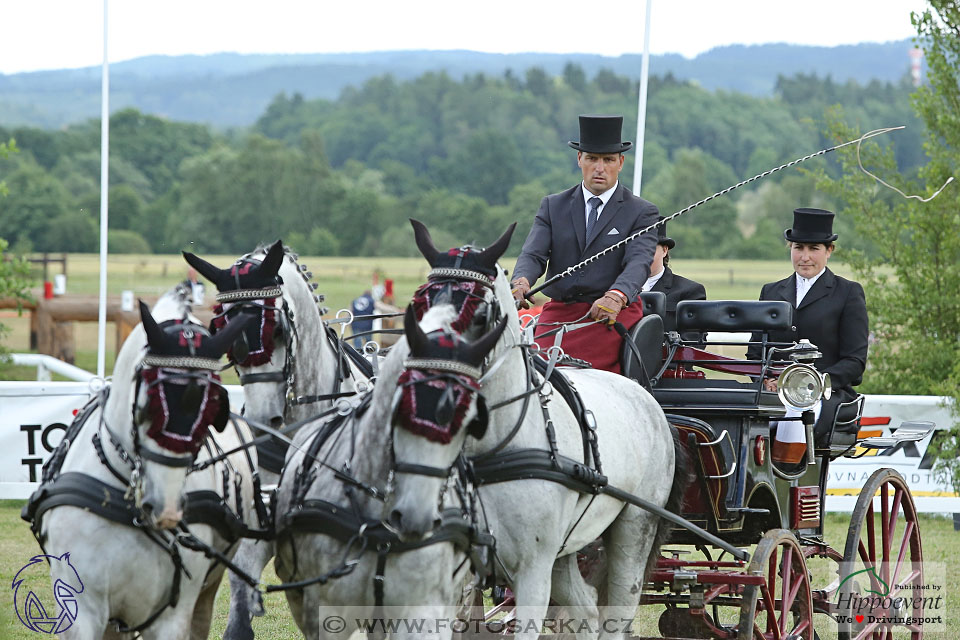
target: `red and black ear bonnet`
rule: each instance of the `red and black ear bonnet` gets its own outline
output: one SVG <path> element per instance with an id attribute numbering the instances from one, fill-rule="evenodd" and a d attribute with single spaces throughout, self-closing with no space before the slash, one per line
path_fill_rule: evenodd
<path id="1" fill-rule="evenodd" d="M 497 274 L 497 262 L 509 244 L 515 224 L 510 227 L 494 244 L 484 250 L 469 247 L 455 248 L 443 253 L 435 248 L 428 230 L 417 220 L 411 219 L 417 246 L 432 268 L 428 276 L 428 281 L 415 292 L 412 302 L 416 320 L 420 320 L 429 308 L 442 302 L 451 303 L 459 312 L 451 327 L 457 333 L 464 333 L 476 319 L 482 321 L 484 333 L 490 330 L 499 315 L 495 297 L 490 304 L 485 299 L 485 289 L 492 290 Z"/>
<path id="2" fill-rule="evenodd" d="M 183 252 L 185 260 L 217 286 L 217 304 L 213 308 L 215 315 L 211 323 L 212 332 L 217 333 L 242 310 L 258 317 L 257 321 L 248 323 L 244 331 L 230 347 L 226 355 L 238 366 L 249 367 L 265 364 L 271 360 L 275 345 L 275 338 L 284 331 L 285 317 L 277 303 L 282 295 L 282 280 L 278 274 L 284 255 L 282 243 L 278 241 L 268 249 L 262 261 L 245 256 L 227 269 L 221 269 L 190 253 Z"/>
<path id="3" fill-rule="evenodd" d="M 462 426 L 474 395 L 477 394 L 477 414 L 467 427 L 468 433 L 478 438 L 483 437 L 487 422 L 487 412 L 480 390 L 481 367 L 486 356 L 496 343 L 506 326 L 505 317 L 495 330 L 473 343 L 468 343 L 455 333 L 435 331 L 428 335 L 423 333 L 416 321 L 412 306 L 408 306 L 405 318 L 405 329 L 410 347 L 410 355 L 405 362 L 405 369 L 398 379 L 399 400 L 395 409 L 394 420 L 404 429 L 438 443 L 448 444 Z"/>
<path id="4" fill-rule="evenodd" d="M 245 315 L 230 323 L 221 335 L 211 336 L 203 326 L 186 321 L 172 320 L 157 325 L 145 304 L 141 302 L 140 307 L 142 321 L 147 337 L 147 352 L 142 361 L 136 385 L 147 385 L 147 405 L 143 409 L 150 418 L 150 426 L 146 434 L 164 448 L 175 453 L 197 453 L 211 425 L 222 432 L 229 415 L 229 401 L 217 372 L 221 369 L 220 358 L 251 318 Z M 146 416 L 136 416 L 135 424 Z"/>

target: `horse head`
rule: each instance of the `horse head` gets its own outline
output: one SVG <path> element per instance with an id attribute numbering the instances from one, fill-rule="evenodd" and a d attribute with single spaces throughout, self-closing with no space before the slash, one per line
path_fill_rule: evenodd
<path id="1" fill-rule="evenodd" d="M 224 330 L 213 336 L 200 324 L 192 321 L 186 314 L 158 322 L 147 306 L 141 301 L 140 313 L 146 340 L 145 352 L 133 376 L 135 386 L 131 440 L 133 471 L 131 482 L 136 504 L 150 524 L 164 530 L 176 526 L 182 516 L 182 495 L 188 469 L 202 446 L 211 426 L 222 432 L 229 417 L 229 398 L 219 379 L 220 358 L 244 330 L 250 317 L 245 315 L 230 322 Z"/>
<path id="2" fill-rule="evenodd" d="M 450 328 L 467 339 L 474 340 L 490 332 L 501 316 L 501 305 L 494 291 L 495 281 L 504 272 L 497 263 L 507 249 L 516 224 L 512 224 L 495 242 L 485 249 L 468 246 L 453 248 L 445 252 L 437 250 L 425 225 L 415 219 L 411 219 L 417 246 L 432 268 L 428 275 L 428 282 L 420 287 L 413 296 L 413 308 L 418 321 L 423 318 L 424 312 L 436 304 L 451 303 L 458 312 Z"/>
<path id="3" fill-rule="evenodd" d="M 257 250 L 242 257 L 227 269 L 221 269 L 190 253 L 183 254 L 186 261 L 217 286 L 218 291 L 212 330 L 217 333 L 230 318 L 241 312 L 253 314 L 259 321 L 250 324 L 231 346 L 227 355 L 238 371 L 245 398 L 245 417 L 278 429 L 288 417 L 297 396 L 295 388 L 298 379 L 311 386 L 325 384 L 323 372 L 317 370 L 321 356 L 314 350 L 326 346 L 322 321 L 315 305 L 323 299 L 312 294 L 317 285 L 307 282 L 310 275 L 303 266 L 297 264 L 295 255 L 285 252 L 282 242 L 278 241 L 266 249 Z M 325 365 L 335 360 L 328 355 Z"/>
<path id="4" fill-rule="evenodd" d="M 397 383 L 395 407 L 392 417 L 394 466 L 394 492 L 385 509 L 385 522 L 404 539 L 419 539 L 429 533 L 441 519 L 437 499 L 462 448 L 467 435 L 482 439 L 486 429 L 487 411 L 480 389 L 481 368 L 486 357 L 498 340 L 506 325 L 505 318 L 491 332 L 471 343 L 446 327 L 426 333 L 418 324 L 411 304 L 406 313 L 404 327 L 410 352 Z"/>

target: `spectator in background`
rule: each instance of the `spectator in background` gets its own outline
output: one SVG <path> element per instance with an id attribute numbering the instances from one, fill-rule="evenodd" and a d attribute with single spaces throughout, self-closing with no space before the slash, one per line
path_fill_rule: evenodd
<path id="1" fill-rule="evenodd" d="M 375 314 L 375 301 L 371 291 L 367 290 L 360 296 L 352 301 L 351 306 L 351 311 L 354 317 L 351 327 L 352 333 L 355 334 L 373 330 L 373 319 L 364 319 L 364 316 L 370 316 Z M 358 349 L 362 349 L 363 343 L 370 339 L 370 334 L 358 337 L 353 339 L 353 346 Z"/>

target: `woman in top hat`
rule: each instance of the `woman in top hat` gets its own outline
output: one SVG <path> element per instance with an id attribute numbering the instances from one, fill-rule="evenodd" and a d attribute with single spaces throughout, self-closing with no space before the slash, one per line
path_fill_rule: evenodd
<path id="1" fill-rule="evenodd" d="M 815 429 L 816 441 L 821 444 L 828 437 L 837 406 L 856 397 L 853 387 L 861 383 L 868 351 L 868 319 L 863 289 L 860 284 L 835 275 L 826 265 L 834 250 L 834 242 L 839 236 L 832 231 L 834 213 L 825 210 L 812 208 L 799 208 L 794 211 L 794 225 L 783 233 L 789 245 L 794 274 L 780 281 L 764 285 L 759 300 L 786 300 L 794 306 L 793 331 L 771 332 L 770 340 L 788 342 L 806 339 L 816 346 L 822 355 L 814 364 L 821 373 L 829 373 L 833 390 L 831 400 L 824 401 Z M 755 345 L 746 352 L 749 359 L 761 358 L 760 347 Z M 776 379 L 768 379 L 763 382 L 768 391 L 776 391 Z"/>
<path id="2" fill-rule="evenodd" d="M 577 159 L 584 181 L 570 189 L 544 198 L 516 265 L 513 279 L 514 297 L 525 307 L 525 293 L 545 271 L 549 278 L 620 241 L 629 235 L 654 224 L 658 218 L 657 207 L 633 194 L 617 180 L 624 163 L 624 154 L 633 144 L 621 140 L 622 116 L 583 116 L 579 118 L 580 140 L 568 144 L 577 151 Z M 636 300 L 649 274 L 657 239 L 655 233 L 646 233 L 548 287 L 544 291 L 552 300 L 544 305 L 539 323 L 572 322 L 588 316 L 599 324 L 571 332 L 563 338 L 562 347 L 567 354 L 590 362 L 595 368 L 620 372 L 619 355 L 623 339 L 608 326 L 619 320 L 628 329 L 642 317 L 642 305 Z M 540 346 L 552 346 L 554 339 L 551 335 Z"/>

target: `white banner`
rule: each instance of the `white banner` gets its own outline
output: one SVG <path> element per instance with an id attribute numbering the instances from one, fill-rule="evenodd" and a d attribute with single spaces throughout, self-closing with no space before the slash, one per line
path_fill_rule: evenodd
<path id="1" fill-rule="evenodd" d="M 90 384 L 86 382 L 24 382 L 2 381 L 0 385 L 0 499 L 26 499 L 38 487 L 42 465 L 59 443 L 78 410 L 83 407 L 91 396 Z M 238 386 L 227 386 L 233 411 L 239 411 L 243 401 L 242 389 Z"/>
<path id="2" fill-rule="evenodd" d="M 885 451 L 866 451 L 859 459 L 841 458 L 831 463 L 827 491 L 827 511 L 852 511 L 861 487 L 876 469 L 888 467 L 896 470 L 908 481 L 919 511 L 960 513 L 960 497 L 944 484 L 937 482 L 933 472 L 933 453 L 942 434 L 936 432 L 949 428 L 953 421 L 947 399 L 933 396 L 866 396 L 861 432 L 871 431 L 873 435 L 889 435 L 905 421 L 929 421 L 937 424 L 937 430 L 920 442 L 907 443 Z M 82 407 L 90 396 L 88 382 L 0 382 L 0 499 L 26 499 L 36 487 L 42 465 L 59 442 L 78 409 Z M 243 401 L 242 388 L 228 385 L 233 411 L 239 411 Z"/>

